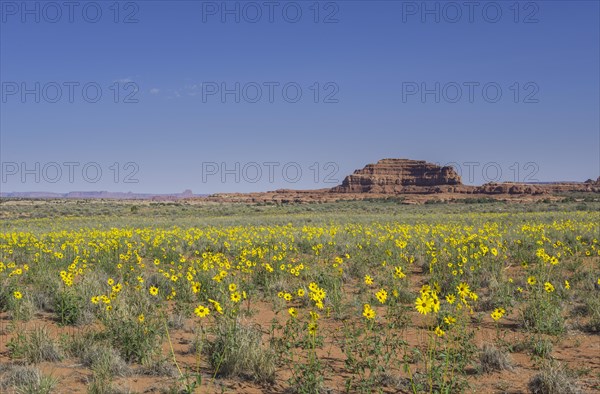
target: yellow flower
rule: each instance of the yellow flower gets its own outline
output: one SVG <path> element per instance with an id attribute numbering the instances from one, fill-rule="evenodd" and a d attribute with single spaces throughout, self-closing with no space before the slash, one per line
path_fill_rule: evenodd
<path id="1" fill-rule="evenodd" d="M 461 298 L 465 298 L 470 294 L 470 290 L 469 285 L 463 282 L 457 286 L 457 290 L 458 294 Z"/>
<path id="2" fill-rule="evenodd" d="M 107 284 L 110 286 L 114 285 L 114 280 L 111 278 L 110 278 L 107 280 Z"/>
<path id="3" fill-rule="evenodd" d="M 499 313 L 498 310 L 494 310 L 491 314 L 491 316 L 494 321 L 498 321 L 502 316 L 503 315 Z"/>
<path id="4" fill-rule="evenodd" d="M 229 284 L 228 288 L 230 292 L 235 292 L 237 289 L 237 285 L 234 283 L 230 283 L 232 284 Z"/>
<path id="5" fill-rule="evenodd" d="M 545 282 L 544 287 L 545 291 L 549 293 L 553 292 L 555 289 L 553 285 L 549 282 Z"/>
<path id="6" fill-rule="evenodd" d="M 240 302 L 241 298 L 241 296 L 239 292 L 233 292 L 235 293 L 231 293 L 230 298 L 232 302 L 236 303 Z"/>
<path id="7" fill-rule="evenodd" d="M 434 331 L 437 336 L 440 337 L 444 336 L 445 334 L 445 332 L 438 326 L 437 326 Z"/>
<path id="8" fill-rule="evenodd" d="M 424 315 L 432 311 L 433 307 L 433 303 L 432 303 L 430 298 L 425 296 L 421 297 L 417 297 L 415 304 L 416 310 L 420 313 Z"/>
<path id="9" fill-rule="evenodd" d="M 444 322 L 449 325 L 456 323 L 456 318 L 455 318 L 451 316 L 448 316 L 444 318 Z"/>
<path id="10" fill-rule="evenodd" d="M 223 314 L 224 313 L 222 308 L 219 302 L 211 299 L 207 300 L 212 303 L 214 308 L 219 314 Z"/>
<path id="11" fill-rule="evenodd" d="M 439 312 L 440 308 L 441 305 L 437 296 L 434 296 L 430 298 L 433 311 L 434 312 L 436 313 Z"/>
<path id="12" fill-rule="evenodd" d="M 570 284 L 568 280 L 565 280 L 565 289 L 569 290 L 570 288 Z"/>
<path id="13" fill-rule="evenodd" d="M 386 302 L 387 298 L 387 291 L 384 289 L 382 289 L 376 293 L 376 297 L 381 304 L 383 304 Z"/>
<path id="14" fill-rule="evenodd" d="M 402 267 L 395 267 L 395 271 L 394 276 L 395 277 L 399 279 L 401 279 L 405 277 L 406 276 L 404 272 L 403 274 Z"/>
<path id="15" fill-rule="evenodd" d="M 91 302 L 94 304 L 98 304 L 99 302 L 99 298 L 98 296 L 95 296 L 91 297 Z"/>
<path id="16" fill-rule="evenodd" d="M 297 291 L 297 295 L 300 297 L 304 297 L 305 293 L 305 290 L 303 289 L 298 289 Z"/>
<path id="17" fill-rule="evenodd" d="M 376 314 L 369 304 L 364 304 L 363 309 L 363 315 L 367 320 L 371 320 L 375 318 Z"/>
<path id="18" fill-rule="evenodd" d="M 307 327 L 308 329 L 309 334 L 314 336 L 316 333 L 318 326 L 316 322 L 310 322 Z"/>
<path id="19" fill-rule="evenodd" d="M 455 300 L 456 300 L 456 296 L 454 294 L 450 294 L 445 297 L 447 302 L 450 304 L 454 304 Z"/>
<path id="20" fill-rule="evenodd" d="M 145 321 L 145 317 L 143 313 L 138 316 L 138 321 L 139 323 L 143 323 Z"/>
<path id="21" fill-rule="evenodd" d="M 194 312 L 198 317 L 203 318 L 210 314 L 210 309 L 204 306 L 200 305 L 195 308 Z"/>
<path id="22" fill-rule="evenodd" d="M 287 302 L 288 300 L 288 302 L 292 300 L 292 295 L 289 293 L 284 293 L 283 297 Z"/>
<path id="23" fill-rule="evenodd" d="M 373 280 L 371 276 L 367 275 L 365 275 L 364 279 L 364 283 L 369 286 L 373 284 Z"/>
<path id="24" fill-rule="evenodd" d="M 158 294 L 159 290 L 157 287 L 152 286 L 149 288 L 149 292 L 152 296 L 156 296 Z"/>
<path id="25" fill-rule="evenodd" d="M 535 277 L 533 276 L 529 276 L 527 279 L 527 283 L 532 286 L 536 284 L 536 282 L 537 282 Z"/>
<path id="26" fill-rule="evenodd" d="M 288 310 L 289 315 L 294 318 L 296 318 L 298 314 L 297 310 L 295 308 L 291 307 Z"/>
<path id="27" fill-rule="evenodd" d="M 22 293 L 18 291 L 14 291 L 13 293 L 13 297 L 18 300 L 22 298 Z"/>

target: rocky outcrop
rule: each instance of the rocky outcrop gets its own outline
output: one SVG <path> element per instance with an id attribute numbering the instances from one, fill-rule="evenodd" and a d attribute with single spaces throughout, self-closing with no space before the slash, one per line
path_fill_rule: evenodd
<path id="1" fill-rule="evenodd" d="M 451 166 L 442 167 L 425 161 L 420 161 L 404 159 L 383 159 L 374 164 L 370 164 L 346 177 L 340 185 L 331 189 L 331 193 L 376 193 L 389 194 L 422 192 L 427 193 L 436 193 L 436 187 L 445 186 L 444 191 L 453 192 L 455 188 L 447 186 L 462 186 L 461 178 Z"/>
<path id="2" fill-rule="evenodd" d="M 535 195 L 572 192 L 600 192 L 600 182 L 567 182 L 545 183 L 525 184 L 527 183 L 488 183 L 481 186 L 474 187 L 472 193 L 479 194 L 512 194 L 510 195 L 521 194 Z"/>
<path id="3" fill-rule="evenodd" d="M 545 193 L 544 189 L 530 184 L 502 183 L 488 183 L 481 186 L 478 186 L 473 189 L 473 193 L 480 194 L 525 194 L 536 195 Z"/>

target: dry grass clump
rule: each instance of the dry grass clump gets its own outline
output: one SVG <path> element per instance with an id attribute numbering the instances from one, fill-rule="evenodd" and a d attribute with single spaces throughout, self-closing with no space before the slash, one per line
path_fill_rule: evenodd
<path id="1" fill-rule="evenodd" d="M 49 376 L 43 375 L 39 369 L 32 366 L 14 366 L 10 365 L 3 368 L 4 372 L 0 376 L 0 392 L 5 393 L 32 394 L 47 394 L 52 393 L 56 385 L 57 380 Z"/>
<path id="2" fill-rule="evenodd" d="M 53 340 L 45 327 L 37 327 L 30 331 L 17 334 L 17 336 L 10 340 L 7 345 L 11 357 L 17 359 L 25 359 L 28 363 L 35 364 L 46 361 L 51 362 L 56 362 L 63 359 L 63 353 L 57 341 Z"/>
<path id="3" fill-rule="evenodd" d="M 508 355 L 501 350 L 492 345 L 488 344 L 484 344 L 479 356 L 480 363 L 480 367 L 482 372 L 487 373 L 504 370 L 512 370 L 512 364 Z"/>
<path id="4" fill-rule="evenodd" d="M 557 363 L 548 363 L 542 368 L 540 372 L 532 377 L 528 384 L 529 391 L 533 394 L 579 394 L 581 392 L 562 365 Z"/>
<path id="5" fill-rule="evenodd" d="M 272 383 L 275 379 L 276 360 L 275 353 L 262 343 L 262 334 L 260 330 L 251 326 L 243 325 L 237 320 L 221 323 L 218 328 L 216 338 L 208 346 L 209 358 L 217 376 L 235 376 L 261 383 Z"/>

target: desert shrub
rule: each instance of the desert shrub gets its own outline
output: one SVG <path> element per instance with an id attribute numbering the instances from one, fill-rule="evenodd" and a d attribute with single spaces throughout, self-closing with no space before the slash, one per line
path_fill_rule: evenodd
<path id="1" fill-rule="evenodd" d="M 169 315 L 167 323 L 169 328 L 174 329 L 180 329 L 184 328 L 186 319 L 185 315 L 181 313 L 177 313 Z"/>
<path id="2" fill-rule="evenodd" d="M 96 343 L 82 352 L 80 359 L 85 366 L 91 368 L 93 374 L 92 379 L 88 384 L 88 393 L 93 394 L 116 393 L 113 384 L 115 376 L 121 377 L 129 375 L 130 371 L 129 367 L 114 348 L 100 343 Z"/>
<path id="3" fill-rule="evenodd" d="M 512 364 L 507 354 L 501 350 L 492 345 L 488 344 L 484 344 L 479 356 L 480 366 L 481 371 L 485 373 L 489 373 L 495 371 L 508 370 L 512 369 Z"/>
<path id="4" fill-rule="evenodd" d="M 253 327 L 244 325 L 237 320 L 226 320 L 217 325 L 215 332 L 215 339 L 207 345 L 210 363 L 217 376 L 235 376 L 263 383 L 273 383 L 275 376 L 275 353 L 263 345 L 261 331 Z"/>
<path id="5" fill-rule="evenodd" d="M 72 289 L 65 289 L 57 292 L 55 296 L 54 309 L 55 314 L 57 317 L 59 324 L 64 325 L 75 325 L 78 321 L 82 314 L 81 306 L 82 300 Z"/>
<path id="6" fill-rule="evenodd" d="M 534 332 L 551 335 L 557 335 L 563 333 L 565 330 L 565 321 L 562 313 L 562 309 L 560 303 L 544 299 L 540 297 L 541 298 L 534 298 L 527 303 L 521 314 L 521 319 L 523 327 Z"/>
<path id="7" fill-rule="evenodd" d="M 589 318 L 588 322 L 584 325 L 584 329 L 591 332 L 600 332 L 600 292 L 596 291 L 586 297 L 584 301 L 585 309 L 585 315 Z"/>
<path id="8" fill-rule="evenodd" d="M 581 393 L 562 365 L 555 363 L 548 363 L 542 367 L 542 370 L 531 378 L 528 384 L 529 391 L 533 394 L 576 394 Z"/>
<path id="9" fill-rule="evenodd" d="M 49 394 L 53 392 L 57 382 L 57 380 L 49 376 L 43 375 L 39 369 L 31 366 L 17 366 L 15 367 L 9 367 L 7 372 L 0 379 L 0 392 L 5 392 L 11 389 L 16 393 L 21 394 Z"/>
<path id="10" fill-rule="evenodd" d="M 106 328 L 106 334 L 112 344 L 119 352 L 124 359 L 129 362 L 142 362 L 150 358 L 160 350 L 161 334 L 162 327 L 159 322 L 148 319 L 141 323 L 138 321 L 138 317 L 125 313 L 116 313 L 104 319 L 104 323 Z"/>
<path id="11" fill-rule="evenodd" d="M 95 372 L 100 372 L 110 377 L 119 376 L 127 376 L 130 372 L 129 366 L 127 364 L 121 357 L 117 350 L 106 344 L 95 344 L 90 347 L 85 349 L 80 355 L 80 359 L 83 365 L 91 368 Z"/>
<path id="12" fill-rule="evenodd" d="M 29 366 L 17 366 L 7 365 L 4 371 L 0 380 L 0 387 L 4 390 L 13 387 L 30 384 L 39 381 L 42 375 L 39 369 L 35 367 Z"/>
<path id="13" fill-rule="evenodd" d="M 29 332 L 23 333 L 19 333 L 8 342 L 7 346 L 11 357 L 19 359 L 23 358 L 30 363 L 39 363 L 44 361 L 48 361 L 52 362 L 59 361 L 63 358 L 62 352 L 57 342 L 50 338 L 48 333 L 45 327 L 38 327 Z"/>
<path id="14" fill-rule="evenodd" d="M 178 372 L 175 366 L 168 360 L 162 357 L 158 357 L 147 361 L 137 372 L 138 374 L 150 376 L 176 377 L 178 376 Z"/>
<path id="15" fill-rule="evenodd" d="M 531 346 L 531 351 L 534 356 L 542 358 L 549 358 L 551 355 L 553 349 L 553 345 L 551 341 L 547 339 L 541 338 L 532 339 L 530 346 Z"/>

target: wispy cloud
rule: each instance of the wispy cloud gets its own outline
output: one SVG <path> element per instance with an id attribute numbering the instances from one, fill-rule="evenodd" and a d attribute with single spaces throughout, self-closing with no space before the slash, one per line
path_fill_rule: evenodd
<path id="1" fill-rule="evenodd" d="M 170 89 L 168 90 L 170 94 L 167 98 L 169 99 L 185 97 L 186 96 L 191 97 L 199 95 L 201 91 L 201 85 L 195 83 L 191 83 L 183 86 L 183 87 L 175 89 Z"/>

